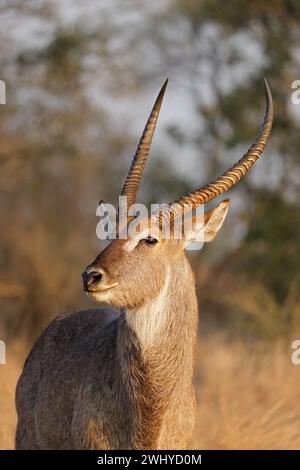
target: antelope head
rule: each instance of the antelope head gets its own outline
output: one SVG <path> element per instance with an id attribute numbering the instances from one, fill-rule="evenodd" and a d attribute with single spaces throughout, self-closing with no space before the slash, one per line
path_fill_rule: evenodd
<path id="1" fill-rule="evenodd" d="M 203 217 L 193 217 L 193 231 L 184 231 L 183 238 L 174 238 L 172 230 L 169 238 L 165 239 L 162 235 L 162 222 L 168 216 L 172 223 L 185 212 L 195 209 L 228 190 L 244 176 L 259 158 L 262 154 L 271 131 L 273 116 L 273 106 L 271 92 L 268 84 L 265 79 L 266 109 L 263 123 L 255 141 L 241 159 L 222 175 L 203 187 L 197 189 L 169 204 L 167 209 L 160 211 L 153 226 L 153 219 L 148 218 L 140 222 L 140 230 L 133 236 L 123 239 L 118 238 L 112 241 L 109 246 L 100 253 L 92 263 L 88 265 L 82 276 L 84 289 L 91 298 L 97 301 L 106 302 L 118 308 L 136 308 L 156 297 L 162 289 L 167 274 L 174 264 L 179 265 L 184 261 L 184 250 L 188 244 L 196 241 L 207 242 L 213 239 L 221 227 L 228 212 L 229 200 L 224 200 L 216 207 L 210 211 L 205 212 Z M 167 80 L 160 91 L 149 117 L 132 162 L 129 172 L 120 194 L 127 197 L 127 208 L 135 203 L 143 172 L 148 156 L 161 105 L 167 84 Z"/>

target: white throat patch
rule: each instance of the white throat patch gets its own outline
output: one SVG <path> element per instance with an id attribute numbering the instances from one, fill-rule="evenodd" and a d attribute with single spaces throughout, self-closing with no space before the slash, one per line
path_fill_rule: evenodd
<path id="1" fill-rule="evenodd" d="M 164 284 L 158 296 L 141 308 L 127 310 L 126 314 L 126 318 L 129 325 L 136 333 L 140 341 L 143 348 L 147 349 L 155 343 L 155 338 L 156 334 L 165 321 L 166 317 L 166 303 L 168 300 L 168 294 L 170 281 L 171 279 L 170 270 L 167 266 L 167 270 Z"/>

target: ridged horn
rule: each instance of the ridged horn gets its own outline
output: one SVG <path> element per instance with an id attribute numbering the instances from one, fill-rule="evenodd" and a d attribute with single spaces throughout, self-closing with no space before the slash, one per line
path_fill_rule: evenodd
<path id="1" fill-rule="evenodd" d="M 180 198 L 170 205 L 170 211 L 174 213 L 174 214 L 184 209 L 184 207 L 188 205 L 191 209 L 205 203 L 226 191 L 238 182 L 249 170 L 259 158 L 263 152 L 271 131 L 273 119 L 273 104 L 271 91 L 266 79 L 264 79 L 264 83 L 266 96 L 266 110 L 263 123 L 255 141 L 245 154 L 240 160 L 221 176 L 205 186 L 191 192 L 187 195 Z"/>
<path id="2" fill-rule="evenodd" d="M 163 85 L 159 93 L 145 127 L 141 138 L 131 164 L 129 172 L 121 192 L 121 196 L 127 196 L 127 207 L 129 207 L 136 202 L 137 194 L 140 184 L 146 162 L 149 155 L 152 140 L 159 114 L 162 102 L 168 82 L 168 78 Z"/>

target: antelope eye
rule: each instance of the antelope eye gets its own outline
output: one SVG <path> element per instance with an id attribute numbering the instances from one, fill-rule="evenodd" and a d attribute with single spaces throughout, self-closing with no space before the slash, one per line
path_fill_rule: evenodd
<path id="1" fill-rule="evenodd" d="M 152 246 L 157 244 L 158 242 L 158 240 L 154 238 L 149 236 L 149 237 L 146 238 L 142 240 L 142 241 L 148 245 L 152 245 Z"/>

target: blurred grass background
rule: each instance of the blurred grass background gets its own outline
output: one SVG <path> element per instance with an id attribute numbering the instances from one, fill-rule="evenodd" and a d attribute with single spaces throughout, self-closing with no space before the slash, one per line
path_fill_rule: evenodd
<path id="1" fill-rule="evenodd" d="M 189 255 L 196 275 L 201 318 L 196 366 L 196 381 L 199 398 L 197 425 L 191 446 L 205 448 L 299 448 L 300 405 L 297 396 L 300 369 L 290 365 L 290 341 L 300 337 L 300 249 L 300 215 L 299 200 L 300 178 L 300 106 L 292 103 L 292 81 L 299 79 L 300 4 L 295 0 L 256 1 L 230 0 L 225 5 L 219 0 L 110 1 L 44 0 L 13 1 L 0 4 L 0 40 L 1 79 L 7 83 L 7 104 L 0 107 L 0 240 L 0 338 L 7 342 L 8 364 L 0 367 L 0 448 L 12 448 L 15 422 L 14 407 L 14 387 L 27 351 L 46 325 L 60 312 L 92 305 L 82 292 L 80 274 L 85 265 L 102 249 L 96 237 L 96 207 L 100 198 L 115 203 L 137 142 L 157 92 L 166 77 L 170 79 L 140 197 L 146 203 L 168 201 L 218 175 L 238 159 L 254 139 L 264 113 L 263 76 L 267 77 L 272 89 L 275 108 L 274 128 L 264 156 L 247 177 L 228 194 L 231 200 L 230 214 L 218 238 L 202 250 Z"/>

